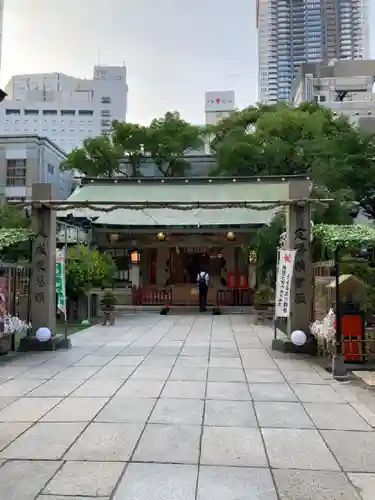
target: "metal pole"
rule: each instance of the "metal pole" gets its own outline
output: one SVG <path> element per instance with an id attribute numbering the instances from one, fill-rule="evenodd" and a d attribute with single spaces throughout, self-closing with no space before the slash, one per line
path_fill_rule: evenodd
<path id="1" fill-rule="evenodd" d="M 65 301 L 64 322 L 64 337 L 67 338 L 68 334 L 68 330 L 67 311 L 67 307 L 66 286 L 66 268 L 68 249 L 67 239 L 68 237 L 68 228 L 67 224 L 64 224 L 64 273 Z"/>
<path id="2" fill-rule="evenodd" d="M 30 238 L 29 247 L 29 258 L 28 279 L 28 287 L 27 308 L 27 322 L 28 326 L 31 322 L 32 324 L 31 309 L 31 287 L 33 268 L 32 262 L 33 260 L 33 242 Z M 27 337 L 31 337 L 32 335 L 32 329 L 28 329 L 27 333 Z"/>
<path id="3" fill-rule="evenodd" d="M 91 301 L 92 297 L 91 290 L 89 290 L 88 295 L 88 300 L 87 306 L 88 308 L 87 319 L 90 323 L 91 315 Z M 88 233 L 88 242 L 89 258 L 91 258 L 91 253 L 90 255 L 91 250 L 92 234 L 92 225 L 90 225 L 90 230 Z"/>
<path id="4" fill-rule="evenodd" d="M 342 345 L 340 303 L 340 249 L 336 248 L 334 255 L 335 269 L 335 298 L 336 302 L 335 315 L 336 322 L 335 343 L 335 353 L 332 358 L 332 374 L 334 378 L 339 379 L 345 379 L 347 375 L 347 371 L 345 366 L 345 362 L 344 358 L 342 354 Z"/>
<path id="5" fill-rule="evenodd" d="M 334 252 L 335 272 L 335 295 L 336 307 L 335 312 L 336 326 L 335 349 L 336 356 L 341 356 L 342 352 L 341 335 L 341 329 L 340 306 L 340 251 L 338 247 Z"/>

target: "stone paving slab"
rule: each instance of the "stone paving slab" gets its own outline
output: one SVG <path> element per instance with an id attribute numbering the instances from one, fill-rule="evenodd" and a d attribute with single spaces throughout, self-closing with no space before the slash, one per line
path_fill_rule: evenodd
<path id="1" fill-rule="evenodd" d="M 347 475 L 348 477 L 364 500 L 375 500 L 375 474 L 368 474 L 352 473 Z"/>
<path id="2" fill-rule="evenodd" d="M 91 423 L 67 453 L 64 458 L 68 460 L 81 461 L 127 461 L 131 456 L 143 428 L 143 424 L 139 423 Z"/>
<path id="3" fill-rule="evenodd" d="M 38 460 L 59 460 L 78 437 L 85 427 L 85 423 L 68 423 L 38 423 L 31 427 L 0 452 L 0 458 L 13 459 Z"/>
<path id="4" fill-rule="evenodd" d="M 8 445 L 29 428 L 33 424 L 31 423 L 9 422 L 0 423 L 0 450 L 4 449 Z"/>
<path id="5" fill-rule="evenodd" d="M 103 409 L 99 413 L 95 418 L 95 422 L 105 422 L 113 423 L 120 422 L 141 422 L 145 423 L 148 420 L 156 402 L 156 398 L 144 398 L 124 397 L 116 394 Z"/>
<path id="6" fill-rule="evenodd" d="M 69 496 L 63 496 L 57 495 L 59 496 L 51 495 L 39 495 L 36 500 L 73 500 L 71 499 L 78 500 L 110 500 L 110 497 L 102 497 L 104 496 L 99 497 L 95 496 L 96 497 L 92 497 L 84 496 L 86 497 L 78 496 L 73 496 L 75 497 Z"/>
<path id="7" fill-rule="evenodd" d="M 15 401 L 5 408 L 0 411 L 0 422 L 36 422 L 41 418 L 62 400 L 59 398 L 30 398 L 24 397 Z"/>
<path id="8" fill-rule="evenodd" d="M 273 473 L 275 480 L 276 486 L 282 499 L 338 500 L 360 500 L 356 490 L 344 474 L 340 472 L 336 473 L 335 472 L 298 470 L 275 470 Z M 363 497 L 364 500 L 370 500 L 369 498 Z"/>
<path id="9" fill-rule="evenodd" d="M 170 463 L 197 464 L 199 457 L 199 443 L 201 434 L 201 430 L 199 426 L 185 425 L 152 424 L 148 424 L 135 452 L 134 457 L 134 461 L 147 462 Z"/>
<path id="10" fill-rule="evenodd" d="M 61 465 L 61 462 L 51 461 L 7 461 L 0 469 L 0 494 L 2 500 L 34 500 L 47 483 L 54 475 Z"/>
<path id="11" fill-rule="evenodd" d="M 277 469 L 325 470 L 334 471 L 339 471 L 340 469 L 338 464 L 331 452 L 318 432 L 319 431 L 308 429 L 299 429 L 263 428 L 262 432 L 271 466 Z"/>
<path id="12" fill-rule="evenodd" d="M 302 429 L 307 428 L 313 428 L 314 424 L 305 410 L 302 404 L 295 402 L 254 402 L 254 405 L 260 426 L 266 428 L 291 428 L 293 429 L 298 428 Z"/>
<path id="13" fill-rule="evenodd" d="M 354 382 L 339 383 L 307 356 L 302 357 L 271 351 L 272 328 L 252 324 L 253 317 L 244 315 L 197 315 L 165 316 L 145 314 L 119 318 L 113 327 L 94 326 L 73 336 L 73 348 L 68 351 L 29 354 L 0 366 L 0 500 L 91 500 L 95 498 L 106 500 L 285 500 L 293 499 L 332 500 L 375 500 L 375 391 L 363 388 Z"/>
<path id="14" fill-rule="evenodd" d="M 254 428 L 228 427 L 205 427 L 202 439 L 202 447 L 201 464 L 208 465 L 215 465 L 251 467 L 267 467 L 267 460 L 261 436 L 259 430 Z"/>
<path id="15" fill-rule="evenodd" d="M 197 500 L 229 500 L 248 499 L 277 500 L 276 491 L 269 470 L 256 468 L 234 467 L 220 467 L 202 466 L 200 470 L 198 492 Z"/>
<path id="16" fill-rule="evenodd" d="M 130 464 L 127 469 L 124 476 L 114 497 L 114 500 L 132 500 L 136 499 L 159 500 L 195 500 L 195 494 L 198 470 L 198 466 L 169 464 L 153 464 Z"/>
<path id="17" fill-rule="evenodd" d="M 42 493 L 53 495 L 69 495 L 75 498 L 78 496 L 89 496 L 96 497 L 109 496 L 112 492 L 125 468 L 125 464 L 121 462 L 66 462 L 44 489 Z"/>

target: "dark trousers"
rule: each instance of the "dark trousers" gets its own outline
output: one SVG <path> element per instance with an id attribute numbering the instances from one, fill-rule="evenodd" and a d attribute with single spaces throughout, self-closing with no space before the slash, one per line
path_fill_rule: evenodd
<path id="1" fill-rule="evenodd" d="M 202 312 L 206 311 L 207 305 L 207 300 L 208 286 L 204 284 L 200 284 L 199 287 L 199 303 L 200 311 Z"/>

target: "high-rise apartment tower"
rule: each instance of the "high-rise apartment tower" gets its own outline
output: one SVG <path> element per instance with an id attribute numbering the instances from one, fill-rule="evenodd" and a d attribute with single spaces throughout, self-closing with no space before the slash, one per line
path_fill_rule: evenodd
<path id="1" fill-rule="evenodd" d="M 293 79 L 302 63 L 324 61 L 334 58 L 339 59 L 360 59 L 368 57 L 369 47 L 368 18 L 368 10 L 364 0 L 257 0 L 257 12 L 259 79 L 259 101 L 266 103 L 274 103 L 280 100 L 285 100 L 289 99 Z"/>

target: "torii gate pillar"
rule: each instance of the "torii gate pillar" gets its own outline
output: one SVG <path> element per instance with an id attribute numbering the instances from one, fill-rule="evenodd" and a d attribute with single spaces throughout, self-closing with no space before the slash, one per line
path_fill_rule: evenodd
<path id="1" fill-rule="evenodd" d="M 51 208 L 44 206 L 33 206 L 32 211 L 32 228 L 35 233 L 32 250 L 32 271 L 30 288 L 31 298 L 30 302 L 32 331 L 29 336 L 21 340 L 19 349 L 23 351 L 38 350 L 54 350 L 59 347 L 70 347 L 70 340 L 55 335 L 56 323 L 56 212 Z M 32 187 L 32 202 L 54 200 L 54 185 L 46 183 L 34 183 Z M 48 327 L 53 335 L 49 341 L 41 342 L 36 339 L 35 334 L 39 327 Z"/>
<path id="2" fill-rule="evenodd" d="M 310 203 L 307 201 L 289 205 L 287 209 L 287 233 L 286 248 L 292 250 L 297 250 L 295 261 L 294 271 L 291 290 L 291 313 L 288 323 L 288 335 L 297 330 L 301 330 L 308 334 L 312 318 L 313 281 L 312 268 L 311 241 L 311 218 Z M 290 200 L 297 199 L 308 199 L 310 196 L 311 182 L 307 180 L 297 180 L 289 180 L 289 194 Z"/>

